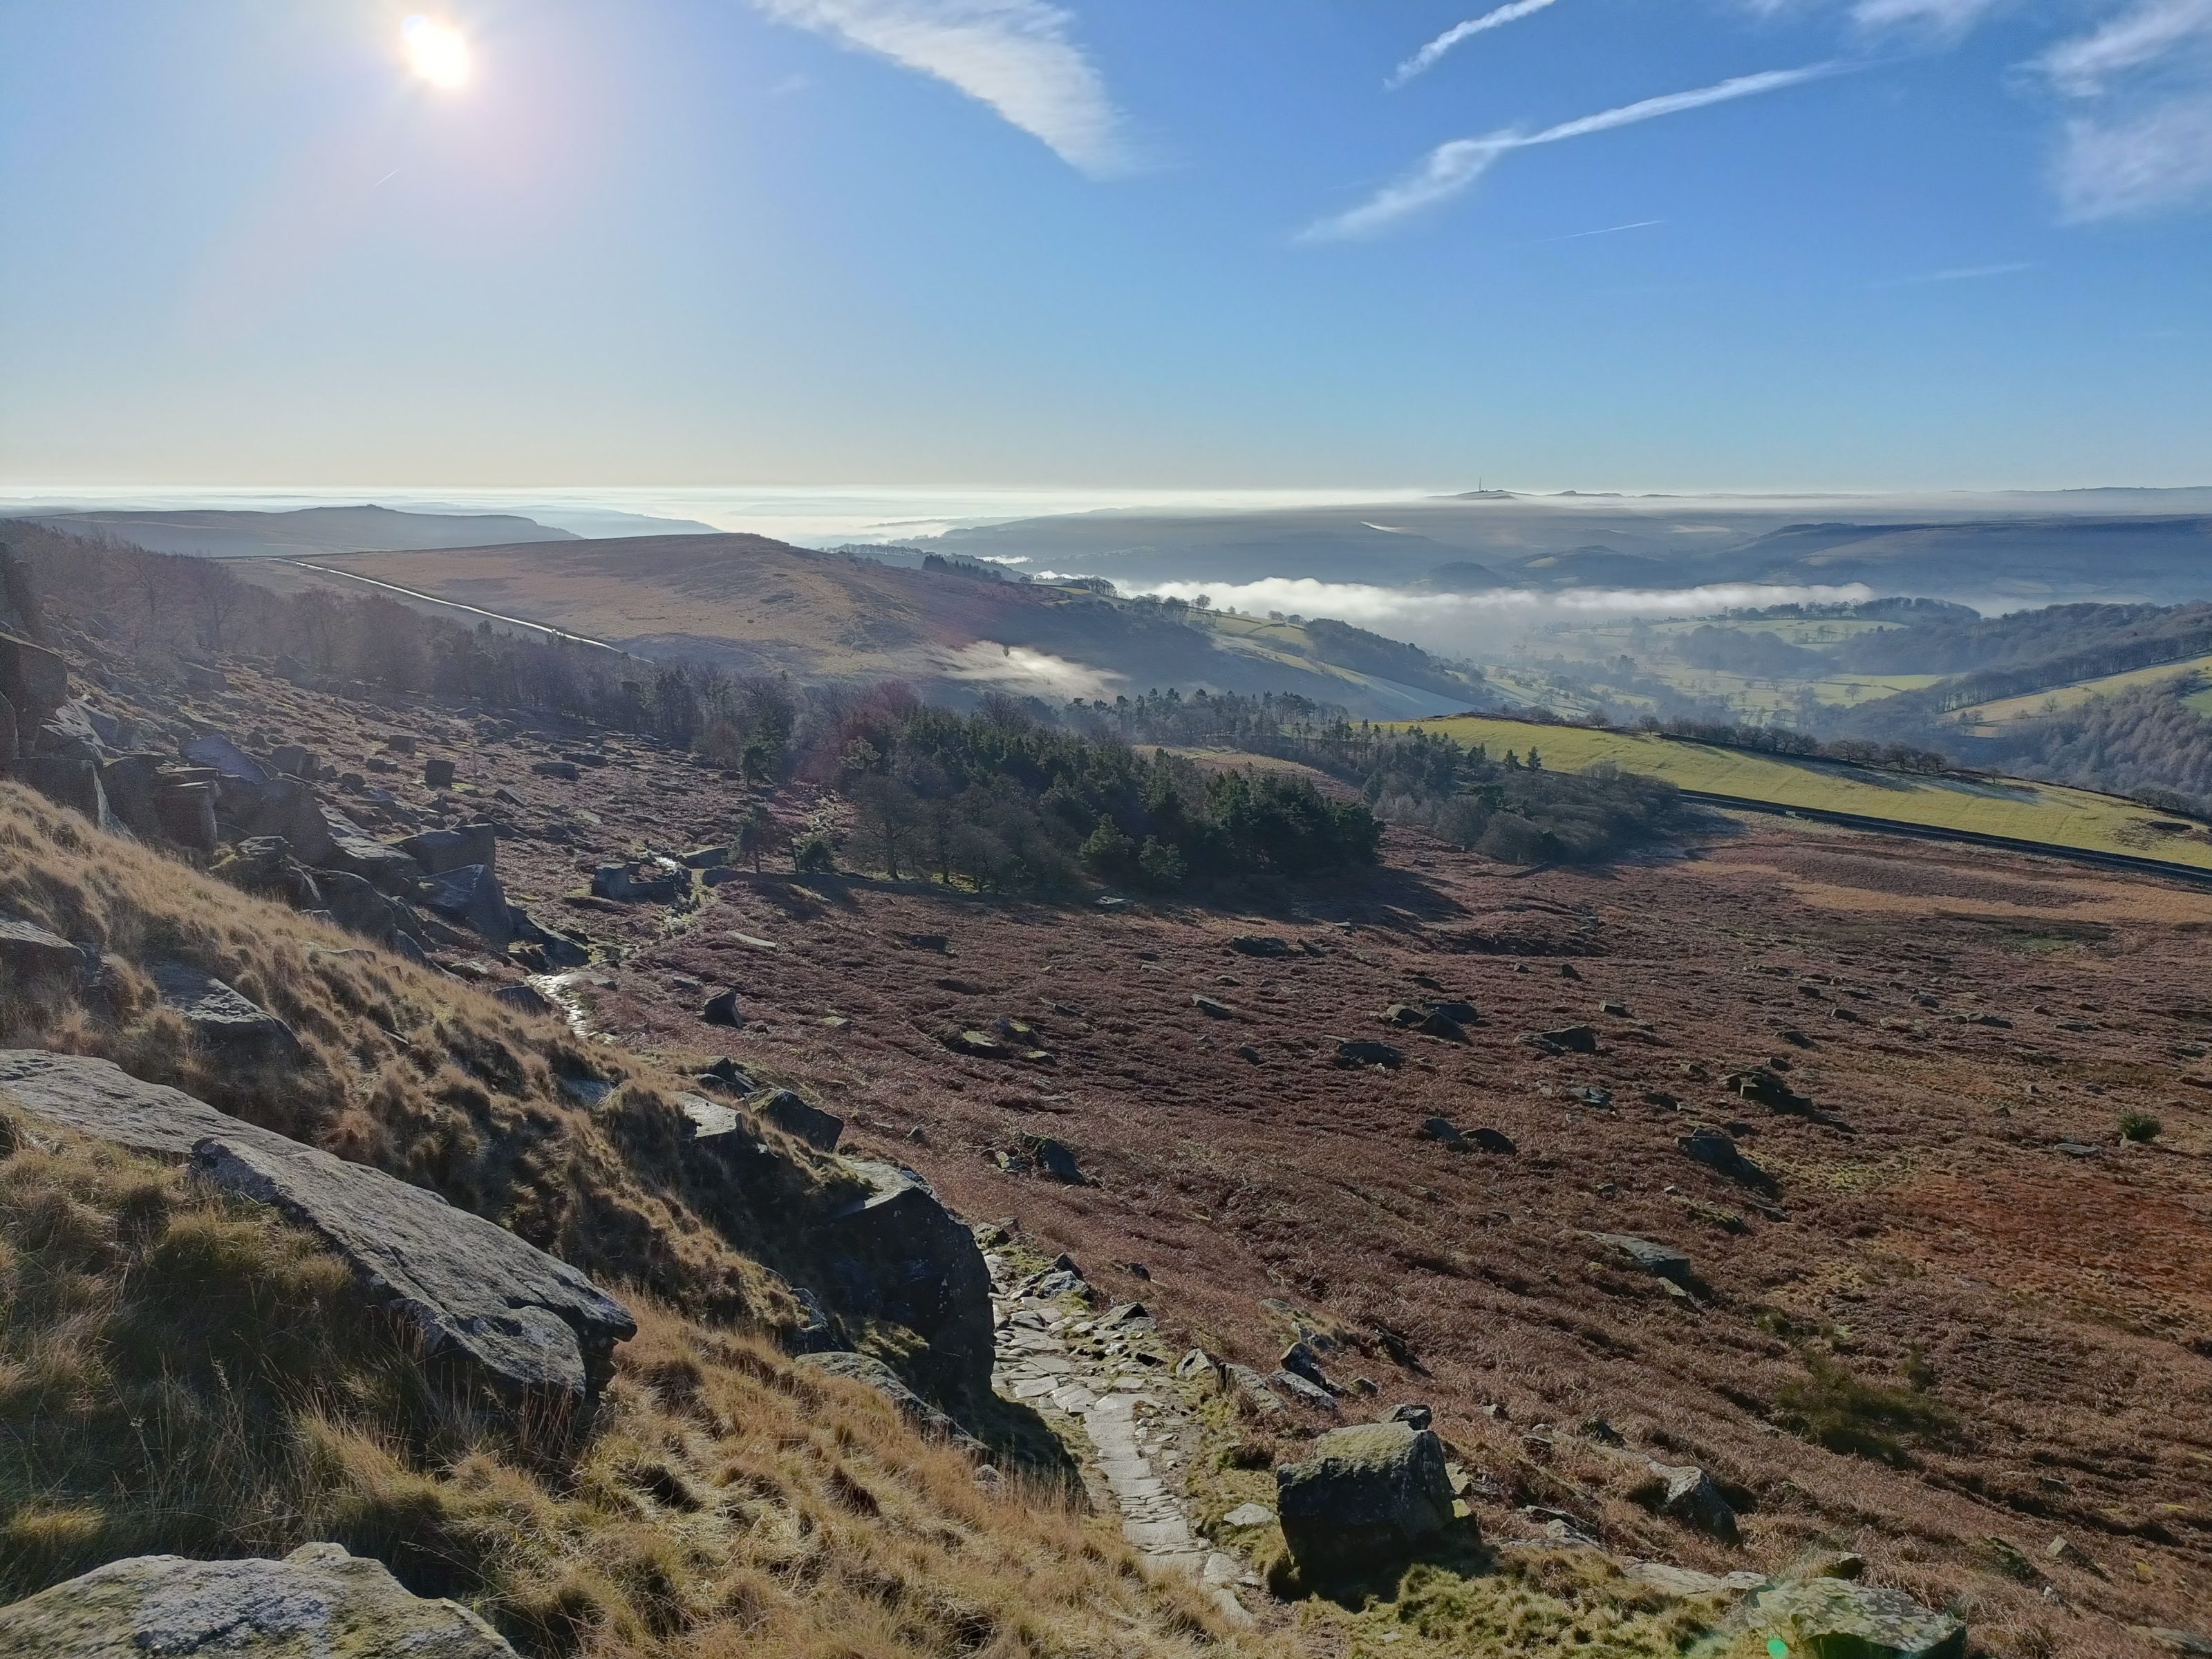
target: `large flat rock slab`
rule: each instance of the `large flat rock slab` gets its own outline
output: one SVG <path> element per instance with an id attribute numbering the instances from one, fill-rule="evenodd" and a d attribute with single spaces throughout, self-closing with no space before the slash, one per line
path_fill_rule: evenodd
<path id="1" fill-rule="evenodd" d="M 447 1204 L 433 1193 L 234 1119 L 177 1090 L 143 1082 L 104 1060 L 21 1050 L 0 1052 L 0 1103 L 79 1132 L 160 1156 L 191 1158 L 217 1185 L 276 1208 L 346 1260 L 372 1297 L 392 1307 L 422 1333 L 429 1356 L 471 1360 L 503 1392 L 586 1398 L 595 1394 L 611 1368 L 612 1346 L 635 1333 L 629 1312 L 580 1272 L 490 1222 Z"/>
<path id="2" fill-rule="evenodd" d="M 306 1545 L 284 1559 L 198 1560 L 165 1554 L 116 1560 L 0 1610 L 0 1650 L 14 1659 L 148 1659 L 148 1656 L 220 1655 L 239 1659 L 514 1659 L 514 1649 L 477 1615 L 452 1601 L 421 1599 L 406 1591 L 379 1561 L 353 1557 L 337 1544 Z"/>

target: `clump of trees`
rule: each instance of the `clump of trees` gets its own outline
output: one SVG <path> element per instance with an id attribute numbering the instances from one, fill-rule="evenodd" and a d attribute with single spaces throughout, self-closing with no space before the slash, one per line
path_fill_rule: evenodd
<path id="1" fill-rule="evenodd" d="M 1613 857 L 1666 834 L 1681 810 L 1679 790 L 1665 781 L 1622 771 L 1608 762 L 1571 774 L 1546 769 L 1537 744 L 1492 759 L 1484 745 L 1462 745 L 1449 737 L 1416 730 L 1391 735 L 1363 785 L 1363 795 L 1387 821 L 1420 824 L 1451 844 L 1511 863 L 1591 862 Z"/>
<path id="2" fill-rule="evenodd" d="M 2160 684 L 2138 687 L 2118 696 L 2094 698 L 2052 715 L 2013 722 L 1972 744 L 1977 757 L 2021 775 L 2128 795 L 2154 809 L 2203 818 L 2212 817 L 2212 722 L 2185 700 L 2203 686 L 2197 676 L 2182 674 Z"/>
<path id="3" fill-rule="evenodd" d="M 1250 770 L 1206 772 L 1188 759 L 1067 728 L 1005 698 L 990 698 L 972 715 L 925 705 L 902 688 L 882 687 L 849 701 L 815 769 L 852 804 L 851 855 L 894 877 L 922 875 L 988 891 L 1074 887 L 1085 875 L 1162 890 L 1249 875 L 1296 877 L 1373 865 L 1379 856 L 1380 827 L 1366 805 L 1328 799 L 1307 778 Z"/>

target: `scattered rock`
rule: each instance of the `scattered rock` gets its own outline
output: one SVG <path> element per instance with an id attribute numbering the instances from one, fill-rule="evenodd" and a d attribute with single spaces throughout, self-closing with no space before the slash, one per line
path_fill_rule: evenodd
<path id="1" fill-rule="evenodd" d="M 264 1010 L 222 981 L 185 963 L 169 961 L 155 963 L 147 969 L 161 1002 L 179 1013 L 195 1038 L 216 1054 L 244 1063 L 293 1057 L 300 1051 L 297 1039 L 285 1022 Z"/>
<path id="2" fill-rule="evenodd" d="M 1900 1591 L 1871 1587 L 1829 1577 L 1818 1577 L 1780 1584 L 1757 1593 L 1746 1607 L 1750 1628 L 1756 1633 L 1770 1633 L 1789 1642 L 1794 1650 L 1809 1654 L 1847 1656 L 1847 1659 L 1966 1659 L 1966 1630 L 1962 1622 L 1949 1614 L 1929 1610 Z"/>
<path id="3" fill-rule="evenodd" d="M 1619 1264 L 1661 1278 L 1687 1289 L 1694 1287 L 1694 1275 L 1690 1258 L 1684 1253 L 1670 1246 L 1633 1236 L 1591 1231 L 1585 1236 L 1605 1249 Z"/>
<path id="4" fill-rule="evenodd" d="M 907 936 L 906 942 L 909 948 L 944 954 L 949 953 L 950 943 L 948 936 L 939 933 L 913 933 Z"/>
<path id="5" fill-rule="evenodd" d="M 691 1127 L 693 1141 L 708 1140 L 737 1133 L 742 1121 L 738 1112 L 728 1105 L 689 1091 L 680 1091 L 675 1097 L 676 1105 Z"/>
<path id="6" fill-rule="evenodd" d="M 416 860 L 425 875 L 438 876 L 471 865 L 493 866 L 496 860 L 496 830 L 494 824 L 479 822 L 454 829 L 428 830 L 401 840 L 395 844 Z"/>
<path id="7" fill-rule="evenodd" d="M 352 1557 L 340 1544 L 312 1542 L 282 1559 L 198 1560 L 168 1554 L 116 1560 L 0 1610 L 0 1649 L 21 1659 L 146 1659 L 147 1656 L 226 1655 L 242 1659 L 378 1659 L 403 1653 L 411 1659 L 514 1659 L 514 1650 L 477 1615 L 453 1601 L 416 1598 L 377 1560 Z"/>
<path id="8" fill-rule="evenodd" d="M 2052 1539 L 2045 1552 L 2046 1558 L 2089 1573 L 2100 1578 L 2107 1577 L 2103 1568 L 2071 1540 L 2062 1535 Z"/>
<path id="9" fill-rule="evenodd" d="M 1403 1423 L 1416 1430 L 1425 1430 L 1431 1427 L 1433 1414 L 1431 1408 L 1425 1404 L 1404 1403 L 1395 1407 L 1385 1420 Z"/>
<path id="10" fill-rule="evenodd" d="M 84 958 L 74 944 L 33 923 L 0 914 L 0 964 L 20 983 L 46 978 L 75 976 L 84 966 Z"/>
<path id="11" fill-rule="evenodd" d="M 746 1023 L 739 1009 L 738 994 L 733 988 L 718 993 L 708 999 L 702 1007 L 702 1018 L 708 1024 L 733 1029 L 743 1029 Z"/>
<path id="12" fill-rule="evenodd" d="M 791 1136 L 824 1152 L 834 1151 L 842 1133 L 844 1121 L 836 1115 L 815 1106 L 791 1090 L 775 1088 L 745 1103 L 757 1115 Z"/>
<path id="13" fill-rule="evenodd" d="M 1194 994 L 1192 999 L 1192 1005 L 1209 1018 L 1225 1020 L 1237 1018 L 1236 1011 L 1230 1006 L 1206 995 Z"/>
<path id="14" fill-rule="evenodd" d="M 1287 957 L 1294 953 L 1290 942 L 1279 936 L 1262 934 L 1240 934 L 1231 939 L 1229 948 L 1237 953 L 1255 957 L 1269 958 Z"/>
<path id="15" fill-rule="evenodd" d="M 1291 1556 L 1301 1572 L 1320 1581 L 1403 1561 L 1454 1524 L 1454 1502 L 1443 1445 L 1432 1431 L 1393 1422 L 1340 1428 L 1317 1437 L 1304 1460 L 1277 1468 L 1278 1516 Z"/>
<path id="16" fill-rule="evenodd" d="M 1419 1132 L 1422 1137 L 1435 1140 L 1455 1151 L 1468 1152 L 1472 1150 L 1471 1142 L 1448 1120 L 1440 1116 L 1431 1116 L 1423 1121 Z"/>
<path id="17" fill-rule="evenodd" d="M 556 1005 L 529 984 L 516 983 L 504 986 L 492 993 L 493 1000 L 516 1011 L 532 1015 L 546 1016 L 556 1013 Z"/>
<path id="18" fill-rule="evenodd" d="M 490 864 L 465 865 L 428 878 L 419 889 L 422 906 L 454 922 L 467 927 L 495 949 L 502 951 L 514 940 L 514 924 L 505 894 Z"/>
<path id="19" fill-rule="evenodd" d="M 1585 1024 L 1578 1024 L 1534 1034 L 1544 1042 L 1552 1044 L 1559 1051 L 1589 1054 L 1598 1052 L 1597 1034 L 1594 1028 Z"/>
<path id="20" fill-rule="evenodd" d="M 688 884 L 685 878 L 671 871 L 656 870 L 641 876 L 632 865 L 613 861 L 596 866 L 590 888 L 594 896 L 618 902 L 673 904 L 684 896 Z"/>
<path id="21" fill-rule="evenodd" d="M 732 1059 L 724 1056 L 708 1066 L 696 1079 L 703 1086 L 736 1094 L 749 1095 L 757 1092 L 760 1085 Z"/>
<path id="22" fill-rule="evenodd" d="M 1052 1138 L 1031 1134 L 1023 1136 L 1019 1144 L 1020 1152 L 1036 1169 L 1050 1179 L 1071 1185 L 1086 1184 L 1075 1155 L 1063 1142 Z"/>
<path id="23" fill-rule="evenodd" d="M 1429 1010 L 1431 1014 L 1462 1027 L 1480 1022 L 1481 1017 L 1474 1006 L 1464 1000 L 1447 1000 L 1431 1004 Z"/>
<path id="24" fill-rule="evenodd" d="M 1738 1524 L 1735 1511 L 1702 1468 L 1693 1466 L 1669 1466 L 1654 1462 L 1650 1465 L 1651 1481 L 1636 1495 L 1651 1509 L 1729 1543 L 1738 1540 Z"/>
<path id="25" fill-rule="evenodd" d="M 922 1398 L 884 1362 L 872 1357 L 848 1351 L 830 1351 L 800 1354 L 794 1363 L 817 1372 L 861 1383 L 883 1396 L 920 1429 L 955 1440 L 979 1452 L 982 1448 L 950 1416 Z"/>
<path id="26" fill-rule="evenodd" d="M 1287 1412 L 1279 1396 L 1269 1387 L 1267 1380 L 1250 1368 L 1232 1363 L 1222 1365 L 1222 1374 L 1226 1383 L 1243 1401 L 1267 1417 L 1286 1416 Z"/>
<path id="27" fill-rule="evenodd" d="M 425 758 L 423 765 L 423 777 L 426 786 L 433 789 L 441 790 L 450 788 L 455 781 L 455 763 L 449 757 L 433 757 Z"/>
<path id="28" fill-rule="evenodd" d="M 1289 1395 L 1310 1409 L 1334 1413 L 1338 1411 L 1335 1397 L 1326 1389 L 1294 1371 L 1280 1369 L 1267 1375 L 1266 1382 L 1270 1388 Z"/>
<path id="29" fill-rule="evenodd" d="M 1284 1370 L 1327 1391 L 1330 1386 L 1318 1355 L 1311 1343 L 1301 1337 L 1288 1346 L 1279 1358 L 1279 1364 Z"/>
<path id="30" fill-rule="evenodd" d="M 1778 1185 L 1771 1174 L 1742 1154 L 1733 1138 L 1717 1129 L 1704 1127 L 1676 1139 L 1676 1146 L 1685 1155 L 1728 1177 L 1762 1192 L 1773 1193 Z"/>
<path id="31" fill-rule="evenodd" d="M 580 769 L 573 763 L 563 760 L 544 760 L 533 763 L 531 769 L 534 775 L 568 781 L 576 781 L 580 775 Z"/>
<path id="32" fill-rule="evenodd" d="M 1492 1153 L 1509 1156 L 1517 1154 L 1518 1149 L 1516 1144 L 1502 1132 L 1492 1127 L 1478 1127 L 1469 1138 L 1478 1148 Z"/>
<path id="33" fill-rule="evenodd" d="M 1403 1065 L 1405 1056 L 1401 1051 L 1388 1044 L 1364 1040 L 1338 1040 L 1335 1051 L 1336 1065 L 1346 1067 L 1379 1066 L 1395 1071 Z"/>
<path id="34" fill-rule="evenodd" d="M 1814 1102 L 1795 1091 L 1781 1076 L 1767 1067 L 1752 1067 L 1729 1073 L 1723 1080 L 1723 1086 L 1739 1096 L 1778 1113 L 1806 1115 L 1814 1109 Z"/>
<path id="35" fill-rule="evenodd" d="M 1261 1504 L 1248 1502 L 1228 1511 L 1222 1518 L 1222 1524 L 1230 1528 L 1242 1530 L 1266 1526 L 1273 1523 L 1276 1518 L 1275 1511 Z"/>
<path id="36" fill-rule="evenodd" d="M 1263 1063 L 1263 1057 L 1260 1050 L 1252 1044 L 1240 1044 L 1235 1051 L 1238 1057 L 1251 1064 L 1257 1065 Z"/>

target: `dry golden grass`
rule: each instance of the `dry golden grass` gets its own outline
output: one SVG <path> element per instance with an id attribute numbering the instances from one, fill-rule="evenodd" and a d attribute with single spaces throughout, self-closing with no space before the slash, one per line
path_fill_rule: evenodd
<path id="1" fill-rule="evenodd" d="M 787 1291 L 758 1264 L 790 1243 L 778 1236 L 842 1179 L 831 1166 L 780 1138 L 751 1188 L 716 1191 L 712 1226 L 690 1201 L 669 1079 L 608 1047 L 580 1043 L 557 1018 L 520 1014 L 465 986 L 92 826 L 14 784 L 0 784 L 0 910 L 100 947 L 107 963 L 102 986 L 0 981 L 0 1043 L 107 1057 L 138 1077 L 180 1088 L 235 1115 L 431 1188 L 603 1279 L 637 1282 L 693 1314 L 776 1326 L 795 1316 Z M 197 1048 L 177 1015 L 161 1006 L 142 967 L 161 957 L 185 960 L 287 1020 L 301 1041 L 297 1060 L 248 1067 Z M 621 1084 L 593 1115 L 562 1090 L 563 1078 Z"/>
<path id="2" fill-rule="evenodd" d="M 621 1351 L 596 1433 L 575 1460 L 550 1466 L 497 1423 L 468 1414 L 422 1387 L 401 1329 L 363 1309 L 344 1269 L 266 1211 L 205 1189 L 185 1172 L 72 1137 L 43 1148 L 11 1127 L 0 1133 L 0 1598 L 11 1598 L 120 1556 L 164 1550 L 197 1555 L 275 1554 L 319 1538 L 382 1559 L 416 1591 L 471 1601 L 530 1655 L 711 1656 L 761 1653 L 854 1659 L 963 1656 L 1167 1659 L 1216 1650 L 1230 1634 L 1190 1588 L 1151 1581 L 1107 1526 L 1012 1478 L 987 1491 L 959 1449 L 921 1439 L 872 1392 L 796 1367 L 763 1341 L 708 1328 L 633 1292 L 641 1332 Z"/>

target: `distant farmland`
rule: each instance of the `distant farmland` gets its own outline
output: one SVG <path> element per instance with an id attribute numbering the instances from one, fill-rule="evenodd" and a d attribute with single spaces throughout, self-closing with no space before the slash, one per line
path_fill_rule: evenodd
<path id="1" fill-rule="evenodd" d="M 1461 742 L 1484 744 L 1492 756 L 1536 751 L 1546 767 L 1574 770 L 1608 761 L 1628 771 L 1663 778 L 1686 790 L 1805 811 L 1848 813 L 1899 824 L 2004 837 L 2057 848 L 2148 859 L 2212 870 L 2212 834 L 2116 797 L 2020 780 L 1923 777 L 1723 748 L 1644 733 L 1545 725 L 1494 717 L 1460 716 L 1406 723 L 1400 727 L 1447 733 Z"/>

